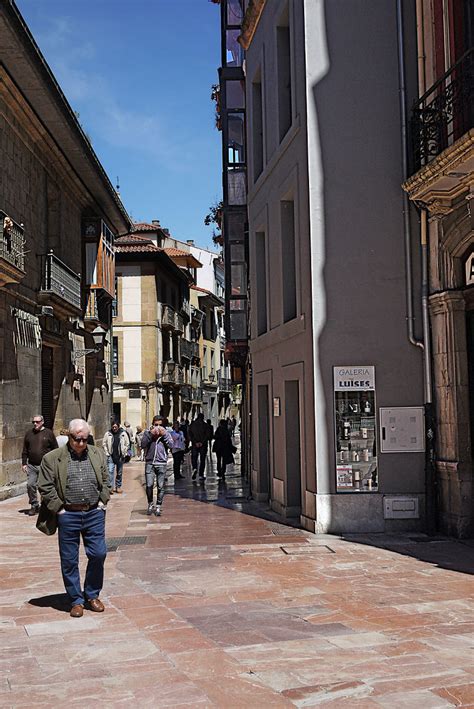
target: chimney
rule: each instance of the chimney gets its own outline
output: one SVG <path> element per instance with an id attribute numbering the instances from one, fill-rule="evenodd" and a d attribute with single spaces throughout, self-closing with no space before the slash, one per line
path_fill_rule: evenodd
<path id="1" fill-rule="evenodd" d="M 190 246 L 194 246 L 194 241 L 193 239 L 189 239 L 185 242 Z"/>
<path id="2" fill-rule="evenodd" d="M 162 228 L 163 233 L 167 236 L 171 235 L 170 234 L 169 229 L 167 228 Z"/>
<path id="3" fill-rule="evenodd" d="M 157 225 L 155 226 L 160 226 L 160 224 L 159 220 L 155 219 L 153 221 L 152 219 L 152 224 Z"/>

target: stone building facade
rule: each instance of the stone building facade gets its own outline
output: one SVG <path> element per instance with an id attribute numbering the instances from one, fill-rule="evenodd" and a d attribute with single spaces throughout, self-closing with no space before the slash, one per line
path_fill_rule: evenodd
<path id="1" fill-rule="evenodd" d="M 46 425 L 57 431 L 73 417 L 83 417 L 89 421 L 96 436 L 102 436 L 111 414 L 110 333 L 114 259 L 111 247 L 114 234 L 129 229 L 128 216 L 14 3 L 1 2 L 0 7 L 0 159 L 1 166 L 0 193 L 0 497 L 22 492 L 21 450 L 24 433 L 31 426 L 31 416 L 42 412 Z M 96 343 L 91 333 L 98 328 L 99 335 Z"/>
<path id="2" fill-rule="evenodd" d="M 474 11 L 469 0 L 423 0 L 417 4 L 419 98 L 414 104 L 411 116 L 413 147 L 411 176 L 403 185 L 410 198 L 419 207 L 422 236 L 422 243 L 426 244 L 427 259 L 429 314 L 432 338 L 432 374 L 436 424 L 435 457 L 435 480 L 438 524 L 443 532 L 462 537 L 474 535 L 474 200 Z"/>

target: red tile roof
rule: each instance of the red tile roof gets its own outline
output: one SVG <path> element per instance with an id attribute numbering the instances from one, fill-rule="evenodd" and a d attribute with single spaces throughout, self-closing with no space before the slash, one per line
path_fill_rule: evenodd
<path id="1" fill-rule="evenodd" d="M 136 232 L 144 232 L 142 231 L 149 232 L 154 232 L 161 229 L 162 228 L 158 220 L 157 219 L 158 223 L 157 224 L 147 223 L 134 223 L 133 226 L 133 231 Z"/>
<path id="2" fill-rule="evenodd" d="M 179 249 L 172 247 L 166 247 L 164 250 L 170 258 L 186 258 L 187 265 L 193 268 L 198 268 L 202 267 L 202 263 L 197 259 L 194 256 L 191 252 Z"/>
<path id="3" fill-rule="evenodd" d="M 130 244 L 128 245 L 116 246 L 115 250 L 117 254 L 118 253 L 138 253 L 147 252 L 158 253 L 163 251 L 162 249 L 158 248 L 152 244 L 142 244 L 144 245 L 136 244 Z"/>
<path id="4" fill-rule="evenodd" d="M 152 244 L 154 243 L 149 237 L 143 236 L 133 233 L 121 236 L 115 239 L 115 244 L 119 244 L 138 243 L 144 244 L 142 243 Z"/>
<path id="5" fill-rule="evenodd" d="M 191 287 L 192 289 L 209 295 L 213 295 L 213 293 L 212 292 L 208 290 L 193 284 Z"/>

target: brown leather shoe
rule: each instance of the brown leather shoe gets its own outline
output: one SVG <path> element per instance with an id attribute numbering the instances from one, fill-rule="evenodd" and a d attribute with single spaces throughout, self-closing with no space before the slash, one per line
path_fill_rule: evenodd
<path id="1" fill-rule="evenodd" d="M 76 618 L 78 618 L 83 616 L 83 610 L 84 610 L 82 605 L 73 605 L 70 611 L 70 616 Z"/>
<path id="2" fill-rule="evenodd" d="M 122 489 L 120 488 L 116 488 L 115 491 L 116 494 L 122 494 Z"/>
<path id="3" fill-rule="evenodd" d="M 101 599 L 95 598 L 97 599 L 92 599 L 88 601 L 88 605 L 90 610 L 96 612 L 102 612 L 106 609 L 105 608 L 104 604 L 99 600 Z"/>

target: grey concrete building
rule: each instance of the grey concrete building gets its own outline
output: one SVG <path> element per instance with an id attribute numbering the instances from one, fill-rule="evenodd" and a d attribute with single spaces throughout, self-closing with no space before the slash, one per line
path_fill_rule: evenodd
<path id="1" fill-rule="evenodd" d="M 112 410 L 111 389 L 111 304 L 114 293 L 114 234 L 129 230 L 130 220 L 81 127 L 13 1 L 1 0 L 0 7 L 0 273 L 0 498 L 22 491 L 24 475 L 21 469 L 21 452 L 24 433 L 31 425 L 31 416 L 42 412 L 47 426 L 58 432 L 71 418 L 84 417 L 89 421 L 96 436 L 101 437 L 107 428 Z"/>
<path id="2" fill-rule="evenodd" d="M 248 5 L 239 42 L 245 49 L 250 274 L 252 397 L 252 493 L 260 500 L 269 500 L 273 509 L 289 517 L 298 517 L 308 530 L 338 533 L 422 529 L 425 522 L 424 383 L 421 349 L 410 343 L 407 333 L 407 317 L 421 336 L 420 309 L 407 313 L 405 239 L 407 221 L 416 221 L 416 210 L 404 220 L 403 170 L 404 134 L 400 100 L 401 90 L 400 66 L 405 67 L 405 94 L 409 104 L 416 98 L 416 23 L 413 2 L 347 0 L 252 0 Z"/>

